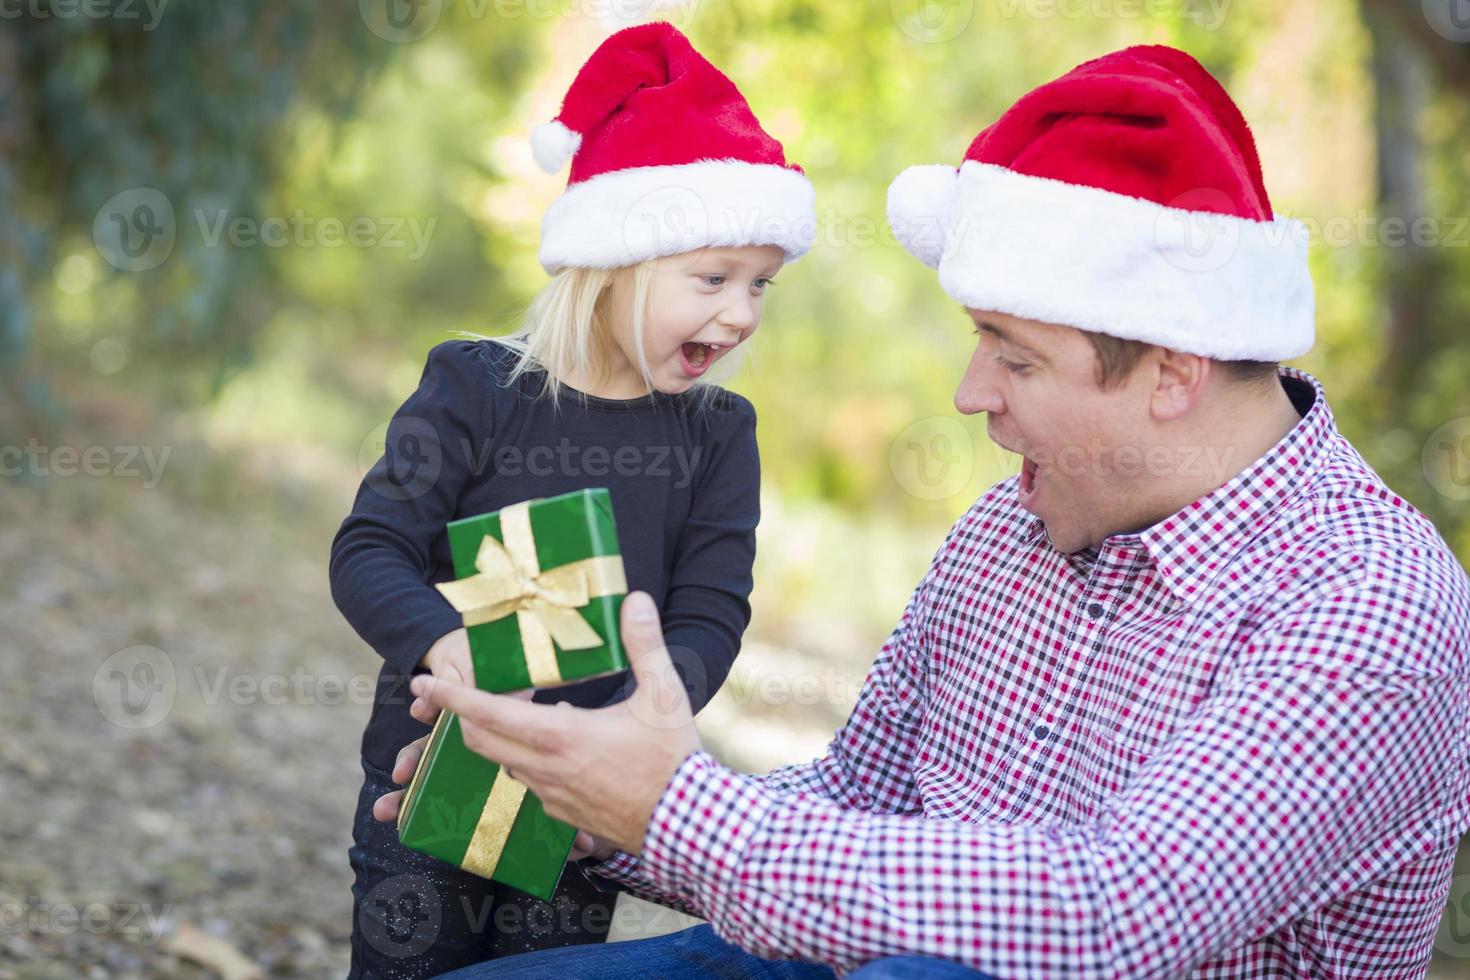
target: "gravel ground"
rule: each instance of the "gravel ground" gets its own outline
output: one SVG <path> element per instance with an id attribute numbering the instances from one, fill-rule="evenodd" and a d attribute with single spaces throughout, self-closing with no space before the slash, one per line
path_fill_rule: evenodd
<path id="1" fill-rule="evenodd" d="M 145 490 L 136 481 L 54 480 L 40 487 L 0 486 L 0 653 L 7 666 L 0 681 L 0 980 L 228 976 L 328 977 L 345 975 L 351 910 L 346 852 L 359 779 L 358 740 L 368 715 L 378 660 L 343 621 L 330 600 L 324 568 L 332 534 L 357 482 L 351 468 L 280 485 L 253 475 L 282 461 L 245 462 L 223 501 L 200 502 L 219 480 L 186 444 L 179 452 L 175 484 Z M 731 685 L 711 709 L 706 742 L 737 765 L 754 770 L 817 754 L 847 710 L 842 705 L 758 704 Z M 812 668 L 758 643 L 749 658 L 773 669 Z M 331 483 L 341 499 L 318 504 L 322 482 Z M 729 753 L 721 730 L 739 730 L 740 746 Z"/>

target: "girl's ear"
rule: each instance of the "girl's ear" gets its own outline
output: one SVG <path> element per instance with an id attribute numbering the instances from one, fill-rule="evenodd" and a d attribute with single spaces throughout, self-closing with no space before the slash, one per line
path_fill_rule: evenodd
<path id="1" fill-rule="evenodd" d="M 612 269 L 603 284 L 603 289 L 606 290 L 616 284 L 631 284 L 638 266 L 621 266 Z"/>

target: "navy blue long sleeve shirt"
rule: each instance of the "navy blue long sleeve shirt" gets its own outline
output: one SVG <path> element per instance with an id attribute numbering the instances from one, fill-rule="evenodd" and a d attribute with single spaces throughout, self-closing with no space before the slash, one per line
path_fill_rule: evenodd
<path id="1" fill-rule="evenodd" d="M 759 470 L 754 411 L 747 399 L 721 389 L 711 399 L 658 393 L 631 400 L 600 399 L 565 390 L 559 407 L 534 397 L 546 380 L 540 372 L 506 382 L 515 355 L 496 341 L 449 341 L 431 349 L 419 386 L 389 421 L 384 455 L 366 475 L 331 547 L 330 580 L 333 599 L 349 623 L 384 660 L 361 752 L 370 763 L 389 770 L 399 749 L 429 729 L 408 715 L 408 682 L 431 644 L 463 623 L 433 584 L 454 578 L 445 526 L 450 520 L 486 513 L 517 502 L 599 485 L 609 488 L 629 588 L 649 592 L 660 608 L 666 642 L 696 712 L 716 693 L 730 670 L 750 615 L 749 602 L 759 508 Z M 596 707 L 616 702 L 632 691 L 630 672 L 536 692 L 536 700 Z"/>

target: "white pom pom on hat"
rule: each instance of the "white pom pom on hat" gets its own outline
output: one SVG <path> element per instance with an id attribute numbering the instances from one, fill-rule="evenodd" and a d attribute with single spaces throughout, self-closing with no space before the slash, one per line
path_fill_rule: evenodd
<path id="1" fill-rule="evenodd" d="M 534 159 L 539 167 L 548 174 L 555 174 L 566 166 L 581 145 L 582 135 L 571 130 L 559 120 L 553 120 L 533 127 L 530 136 Z"/>
<path id="2" fill-rule="evenodd" d="M 959 171 L 953 166 L 936 164 L 912 166 L 900 173 L 890 186 L 887 195 L 887 214 L 890 225 L 905 248 L 931 268 L 938 268 L 947 246 L 946 228 L 950 215 L 954 212 Z"/>

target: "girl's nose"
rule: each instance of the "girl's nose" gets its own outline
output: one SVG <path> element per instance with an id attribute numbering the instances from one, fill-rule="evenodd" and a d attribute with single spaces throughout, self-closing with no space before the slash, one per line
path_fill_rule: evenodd
<path id="1" fill-rule="evenodd" d="M 753 327 L 756 322 L 756 314 L 754 305 L 747 296 L 738 295 L 731 298 L 717 318 L 717 322 L 723 326 L 743 333 Z"/>

